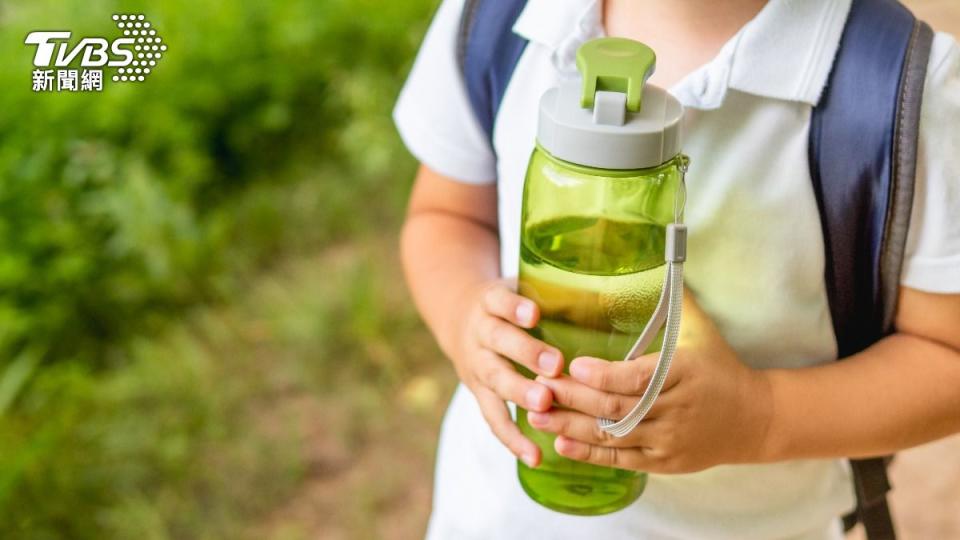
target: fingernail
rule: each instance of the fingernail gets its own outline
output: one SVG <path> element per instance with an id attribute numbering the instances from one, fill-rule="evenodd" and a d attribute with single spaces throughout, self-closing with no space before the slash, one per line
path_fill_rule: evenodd
<path id="1" fill-rule="evenodd" d="M 558 436 L 554 442 L 554 448 L 557 453 L 563 455 L 568 446 L 566 438 L 562 436 Z"/>
<path id="2" fill-rule="evenodd" d="M 533 412 L 532 411 L 527 413 L 527 418 L 531 425 L 538 426 L 545 426 L 548 422 L 549 417 L 547 413 Z"/>
<path id="3" fill-rule="evenodd" d="M 538 409 L 547 405 L 544 403 L 548 398 L 546 388 L 539 385 L 536 385 L 528 390 L 526 394 L 527 403 L 529 409 Z"/>
<path id="4" fill-rule="evenodd" d="M 586 381 L 589 377 L 591 360 L 584 358 L 576 358 L 570 365 L 569 372 L 572 377 L 581 381 Z"/>
<path id="5" fill-rule="evenodd" d="M 528 302 L 521 302 L 516 309 L 516 316 L 519 323 L 525 325 L 530 325 L 533 323 L 534 309 L 532 305 Z"/>
<path id="6" fill-rule="evenodd" d="M 554 351 L 542 351 L 538 358 L 538 365 L 542 371 L 553 374 L 558 370 L 560 363 L 560 357 L 558 353 Z"/>
<path id="7" fill-rule="evenodd" d="M 532 452 L 525 452 L 521 457 L 522 461 L 529 467 L 534 468 L 536 461 L 536 455 Z"/>

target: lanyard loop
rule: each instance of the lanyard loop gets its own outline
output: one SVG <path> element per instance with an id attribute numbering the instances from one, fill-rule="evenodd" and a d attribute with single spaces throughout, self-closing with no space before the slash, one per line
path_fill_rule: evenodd
<path id="1" fill-rule="evenodd" d="M 661 328 L 666 327 L 663 343 L 655 370 L 648 385 L 638 403 L 619 421 L 598 417 L 597 422 L 600 429 L 616 437 L 623 437 L 630 433 L 643 419 L 652 407 L 663 388 L 676 348 L 680 328 L 681 310 L 683 294 L 683 264 L 686 258 L 687 229 L 682 220 L 686 197 L 685 175 L 688 167 L 685 162 L 680 167 L 681 175 L 680 187 L 675 204 L 675 222 L 667 226 L 665 257 L 667 269 L 664 284 L 658 304 L 653 314 L 638 338 L 625 357 L 624 361 L 630 361 L 640 356 L 650 345 Z"/>

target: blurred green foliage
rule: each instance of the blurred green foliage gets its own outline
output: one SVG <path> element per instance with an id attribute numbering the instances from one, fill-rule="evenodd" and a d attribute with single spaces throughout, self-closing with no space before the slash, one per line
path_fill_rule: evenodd
<path id="1" fill-rule="evenodd" d="M 32 46 L 2 48 L 0 79 L 0 217 L 0 358 L 14 358 L 23 350 L 52 360 L 75 359 L 98 365 L 110 362 L 116 346 L 133 334 L 149 331 L 198 299 L 231 294 L 228 276 L 290 244 L 334 239 L 371 221 L 366 217 L 394 211 L 407 186 L 394 168 L 400 153 L 388 113 L 428 12 L 430 2 L 322 1 L 247 2 L 172 0 L 160 3 L 68 2 L 49 0 L 2 5 L 4 43 L 20 43 L 29 30 L 70 29 L 77 35 L 115 35 L 111 13 L 146 11 L 171 48 L 144 84 L 107 84 L 103 93 L 32 93 L 30 86 Z M 290 216 L 295 199 L 282 200 L 292 181 L 315 171 L 324 192 L 314 193 L 309 215 Z M 291 237 L 290 217 L 308 219 L 310 226 L 294 229 L 306 238 Z"/>
<path id="2" fill-rule="evenodd" d="M 408 498 L 403 475 L 412 475 L 421 484 L 429 467 L 440 402 L 428 416 L 406 414 L 396 398 L 412 375 L 444 366 L 389 266 L 384 265 L 384 242 L 371 239 L 280 264 L 267 274 L 247 281 L 247 292 L 226 305 L 192 311 L 183 322 L 159 336 L 134 338 L 127 365 L 95 374 L 77 362 L 60 363 L 43 370 L 20 400 L 16 412 L 0 420 L 0 538 L 50 539 L 155 538 L 312 538 L 319 518 L 321 532 L 340 524 L 354 537 L 379 538 L 377 515 Z M 283 511 L 304 482 L 331 480 L 332 514 L 273 522 L 269 514 Z M 355 463 L 359 469 L 360 482 L 337 481 Z M 284 534 L 271 534 L 280 525 Z"/>
<path id="3" fill-rule="evenodd" d="M 358 271 L 395 285 L 397 272 L 368 252 L 367 263 L 331 274 L 320 268 L 309 277 L 320 282 L 340 275 L 338 286 L 309 291 L 322 296 L 306 306 L 269 315 L 286 327 L 283 358 L 263 358 L 237 338 L 233 318 L 194 314 L 197 305 L 245 305 L 246 320 L 258 318 L 247 287 L 258 273 L 328 245 L 389 245 L 402 211 L 414 165 L 398 141 L 388 114 L 436 2 L 355 0 L 274 1 L 180 0 L 137 2 L 40 0 L 0 3 L 0 40 L 7 44 L 0 53 L 0 259 L 0 538 L 234 538 L 245 535 L 243 520 L 264 511 L 295 486 L 306 465 L 296 449 L 297 430 L 267 436 L 248 425 L 261 397 L 283 389 L 324 393 L 331 380 L 372 378 L 391 387 L 399 381 L 392 345 L 422 337 L 413 312 L 388 313 Z M 29 31 L 67 29 L 81 35 L 115 36 L 111 13 L 144 12 L 170 48 L 147 82 L 127 85 L 106 83 L 103 93 L 35 93 L 30 89 L 33 47 L 17 46 Z M 337 363 L 317 361 L 333 355 L 352 363 L 345 376 Z M 278 380 L 264 375 L 264 363 L 287 374 Z M 390 335 L 387 324 L 411 335 Z"/>

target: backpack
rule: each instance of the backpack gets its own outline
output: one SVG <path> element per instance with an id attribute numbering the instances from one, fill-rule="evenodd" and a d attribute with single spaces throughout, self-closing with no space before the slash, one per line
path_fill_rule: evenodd
<path id="1" fill-rule="evenodd" d="M 907 232 L 912 208 L 921 102 L 933 33 L 928 25 L 916 19 L 898 0 L 853 0 L 832 71 L 820 102 L 813 108 L 809 136 L 809 165 L 823 230 L 826 260 L 824 276 L 839 358 L 845 358 L 866 348 L 892 332 Z M 494 120 L 509 81 L 527 43 L 511 29 L 526 4 L 525 0 L 465 0 L 456 49 L 471 106 L 492 147 Z M 861 522 L 870 540 L 894 540 L 896 536 L 886 496 L 891 487 L 885 471 L 889 458 L 851 459 L 858 509 L 843 519 L 847 529 Z"/>

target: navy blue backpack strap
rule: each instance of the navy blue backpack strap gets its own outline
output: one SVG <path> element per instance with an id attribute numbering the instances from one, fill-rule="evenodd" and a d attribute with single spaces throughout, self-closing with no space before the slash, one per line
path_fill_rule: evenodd
<path id="1" fill-rule="evenodd" d="M 892 331 L 905 243 L 912 205 L 920 111 L 925 76 L 933 35 L 931 29 L 896 0 L 854 0 L 828 84 L 811 117 L 809 149 L 810 170 L 821 218 L 826 254 L 825 280 L 839 355 L 841 359 L 863 350 Z M 847 523 L 862 522 L 870 540 L 888 540 L 896 537 L 886 498 L 889 487 L 884 458 L 852 460 L 859 510 Z"/>
<path id="2" fill-rule="evenodd" d="M 932 32 L 896 0 L 854 0 L 828 85 L 812 115 L 810 133 L 810 162 L 826 246 L 826 284 L 841 359 L 864 349 L 889 333 L 896 294 L 899 275 L 891 276 L 882 271 L 883 258 L 902 253 L 908 223 L 890 222 L 891 211 L 900 205 L 911 206 L 919 107 Z M 900 161 L 901 151 L 914 156 Z"/>
<path id="3" fill-rule="evenodd" d="M 505 91 L 521 55 L 528 42 L 513 32 L 512 27 L 526 4 L 526 0 L 466 0 L 462 16 L 457 46 L 458 57 L 470 103 L 477 118 L 492 145 L 493 129 L 496 116 Z"/>

